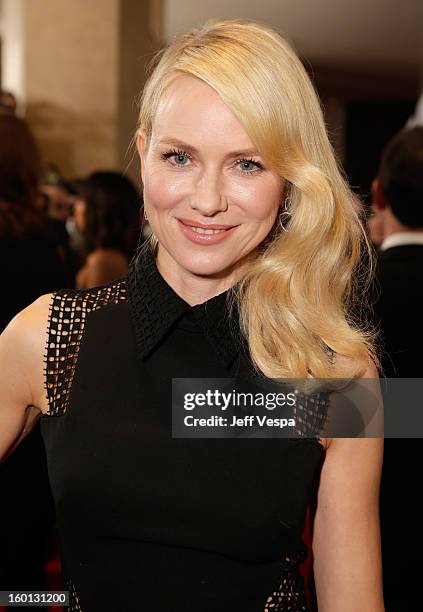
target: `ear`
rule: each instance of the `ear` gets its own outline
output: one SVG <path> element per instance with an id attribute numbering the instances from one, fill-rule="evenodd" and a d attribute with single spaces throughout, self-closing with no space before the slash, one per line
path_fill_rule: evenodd
<path id="1" fill-rule="evenodd" d="M 145 163 L 146 145 L 146 140 L 144 136 L 141 132 L 138 132 L 136 139 L 136 145 L 140 159 L 141 173 L 141 177 L 144 184 Z"/>
<path id="2" fill-rule="evenodd" d="M 378 178 L 375 178 L 372 183 L 371 188 L 373 203 L 376 209 L 383 210 L 388 208 L 389 204 L 386 198 L 379 180 Z"/>
<path id="3" fill-rule="evenodd" d="M 281 193 L 280 208 L 284 209 L 287 208 L 288 201 L 290 201 L 289 195 L 290 191 L 290 186 L 289 182 L 285 179 L 283 177 L 281 187 Z"/>

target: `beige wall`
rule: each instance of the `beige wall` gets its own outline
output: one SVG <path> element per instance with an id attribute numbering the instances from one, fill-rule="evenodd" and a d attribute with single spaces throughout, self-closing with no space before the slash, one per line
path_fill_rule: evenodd
<path id="1" fill-rule="evenodd" d="M 123 171 L 127 169 L 131 157 L 125 155 L 136 124 L 137 113 L 134 101 L 143 84 L 145 64 L 159 45 L 151 27 L 151 2 L 144 0 L 27 0 L 25 4 L 24 26 L 25 30 L 25 71 L 26 115 L 41 146 L 46 161 L 57 163 L 66 176 L 82 175 L 97 169 L 114 169 Z M 133 177 L 139 175 L 135 164 L 128 169 Z M 157 17 L 157 0 L 152 4 Z"/>
<path id="2" fill-rule="evenodd" d="M 117 89 L 118 43 L 118 27 L 119 5 L 117 0 L 27 0 L 25 18 L 26 40 L 26 110 L 28 119 L 41 145 L 46 158 L 57 163 L 65 174 L 81 174 L 98 167 L 113 168 L 117 163 L 116 141 L 117 135 L 116 117 L 118 101 Z"/>
<path id="3" fill-rule="evenodd" d="M 0 0 L 0 27 L 1 49 L 1 87 L 14 93 L 17 99 L 18 105 L 18 111 L 21 115 L 24 111 L 25 86 L 24 79 L 24 60 L 25 34 L 23 25 L 24 5 L 25 0 Z"/>
<path id="4" fill-rule="evenodd" d="M 423 32 L 423 0 L 318 0 L 266 0 L 261 2 L 256 0 L 165 0 L 163 32 L 166 40 L 176 34 L 198 25 L 210 18 L 242 18 L 262 21 L 276 28 L 291 42 L 302 57 L 314 65 L 324 65 L 356 72 L 371 74 L 387 71 L 392 76 L 414 73 L 419 70 L 419 54 Z"/>
<path id="5" fill-rule="evenodd" d="M 99 168 L 125 170 L 139 183 L 138 161 L 131 162 L 133 151 L 128 149 L 136 125 L 137 111 L 135 100 L 144 83 L 146 65 L 160 45 L 160 39 L 214 15 L 256 18 L 255 11 L 260 10 L 261 19 L 284 28 L 314 65 L 315 71 L 319 73 L 319 84 L 324 91 L 325 79 L 330 81 L 329 94 L 334 95 L 342 94 L 346 79 L 337 88 L 332 73 L 326 78 L 325 65 L 318 71 L 318 61 L 324 51 L 333 57 L 339 57 L 332 47 L 336 40 L 326 36 L 322 51 L 318 53 L 320 30 L 314 30 L 316 37 L 305 35 L 305 27 L 315 27 L 313 19 L 297 20 L 293 11 L 281 11 L 281 5 L 288 6 L 295 0 L 273 0 L 266 5 L 266 12 L 252 0 L 233 0 L 228 4 L 223 0 L 209 0 L 199 3 L 188 0 L 3 0 L 5 17 L 12 15 L 1 34 L 4 42 L 3 76 L 9 75 L 6 84 L 17 91 L 23 108 L 27 107 L 27 116 L 40 142 L 46 160 L 57 163 L 66 175 L 80 175 Z M 383 87 L 372 78 L 363 94 L 368 97 L 373 89 L 378 94 L 394 84 L 395 96 L 401 89 L 406 96 L 414 95 L 415 79 L 399 83 L 400 76 L 406 76 L 408 57 L 406 50 L 414 49 L 416 35 L 407 34 L 407 45 L 389 45 L 401 48 L 405 55 L 400 75 L 387 74 Z M 366 58 L 372 57 L 369 49 L 363 43 L 364 34 L 359 27 L 360 36 L 353 36 L 353 40 L 366 51 Z M 300 27 L 306 41 L 313 42 L 316 48 L 303 47 L 294 27 Z M 417 22 L 411 9 L 401 14 L 408 24 Z M 329 9 L 330 0 L 319 0 L 319 6 L 326 7 L 324 14 L 338 15 Z M 360 88 L 356 88 L 352 78 L 347 79 L 350 91 L 363 89 L 360 73 Z M 355 21 L 347 28 L 350 33 L 360 26 Z M 342 37 L 342 49 L 350 49 Z M 357 50 L 351 48 L 352 57 L 357 58 Z M 370 17 L 366 14 L 366 23 L 371 23 L 372 9 Z M 396 35 L 404 29 L 395 25 Z M 385 16 L 389 26 L 393 17 Z M 361 13 L 353 9 L 357 20 Z M 422 4 L 413 0 L 412 7 Z M 345 7 L 347 0 L 339 4 Z M 371 41 L 375 36 L 372 29 Z"/>
<path id="6" fill-rule="evenodd" d="M 160 46 L 162 16 L 161 12 L 162 0 L 121 0 L 120 9 L 120 46 L 118 74 L 119 78 L 118 134 L 117 151 L 120 165 L 134 180 L 140 186 L 139 164 L 134 148 L 131 144 L 137 124 L 138 109 L 137 102 L 146 77 L 146 66 Z"/>

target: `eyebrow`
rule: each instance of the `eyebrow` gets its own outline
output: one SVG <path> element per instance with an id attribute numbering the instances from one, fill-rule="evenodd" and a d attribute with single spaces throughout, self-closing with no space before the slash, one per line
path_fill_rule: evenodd
<path id="1" fill-rule="evenodd" d="M 158 145 L 162 145 L 177 146 L 182 148 L 191 153 L 198 154 L 199 152 L 194 146 L 190 145 L 179 139 L 170 137 L 165 137 L 167 138 L 162 139 L 157 142 Z M 255 148 L 250 148 L 248 149 L 239 150 L 231 152 L 226 155 L 227 158 L 234 157 L 240 157 L 248 155 L 257 156 L 261 156 Z"/>

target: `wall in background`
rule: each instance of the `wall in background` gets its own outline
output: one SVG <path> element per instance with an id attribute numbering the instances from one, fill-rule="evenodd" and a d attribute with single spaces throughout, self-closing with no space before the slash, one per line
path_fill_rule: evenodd
<path id="1" fill-rule="evenodd" d="M 24 27 L 24 0 L 1 0 L 0 9 L 0 27 L 1 49 L 1 87 L 7 90 L 13 91 L 17 97 L 19 105 L 19 112 L 24 113 L 25 87 L 24 62 L 25 36 Z"/>
<path id="2" fill-rule="evenodd" d="M 65 173 L 78 174 L 95 167 L 114 168 L 118 162 L 116 147 L 116 116 L 118 109 L 117 81 L 119 36 L 118 32 L 119 0 L 71 0 L 43 0 L 41 8 L 39 0 L 27 0 L 25 6 L 25 41 L 26 115 L 45 154 L 51 161 L 55 161 Z"/>
<path id="3" fill-rule="evenodd" d="M 347 142 L 352 133 L 349 124 L 363 128 L 363 134 L 354 132 L 356 143 L 367 138 L 380 138 L 380 131 L 369 129 L 373 107 L 378 106 L 382 114 L 392 102 L 405 103 L 404 108 L 412 107 L 417 97 L 423 73 L 423 3 L 419 0 L 371 0 L 340 0 L 335 3 L 331 0 L 267 0 L 203 0 L 197 3 L 190 0 L 71 0 L 1 0 L 0 31 L 2 51 L 2 85 L 17 93 L 20 112 L 25 112 L 41 144 L 45 159 L 58 164 L 65 175 L 81 175 L 98 168 L 112 168 L 127 172 L 139 183 L 138 162 L 130 145 L 137 122 L 137 98 L 145 80 L 145 69 L 161 42 L 212 17 L 257 19 L 277 28 L 292 42 L 300 54 L 323 101 L 330 136 L 339 158 L 350 168 L 356 181 L 357 173 L 356 147 Z M 356 103 L 371 101 L 368 121 L 356 121 Z M 382 143 L 372 142 L 373 149 L 381 148 Z"/>
<path id="4" fill-rule="evenodd" d="M 130 164 L 131 156 L 127 152 L 137 121 L 136 99 L 145 81 L 145 66 L 159 46 L 161 0 L 147 2 L 135 0 L 18 0 L 3 0 L 3 12 L 0 23 L 0 33 L 2 41 L 2 85 L 16 93 L 19 101 L 20 112 L 26 116 L 42 149 L 45 161 L 56 163 L 65 176 L 79 176 L 100 168 L 126 170 L 139 182 L 137 164 Z"/>

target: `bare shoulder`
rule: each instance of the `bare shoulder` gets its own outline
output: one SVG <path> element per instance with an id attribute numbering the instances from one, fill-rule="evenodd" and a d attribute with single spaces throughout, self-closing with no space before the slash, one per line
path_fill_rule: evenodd
<path id="1" fill-rule="evenodd" d="M 336 366 L 343 370 L 350 373 L 350 375 L 359 380 L 364 379 L 379 379 L 379 373 L 375 363 L 371 360 L 366 361 L 368 362 L 354 360 L 344 355 L 336 354 Z M 321 442 L 327 451 L 333 442 L 332 438 L 322 438 Z M 337 449 L 340 446 L 347 446 L 346 444 L 342 444 L 342 439 L 338 439 Z M 380 446 L 380 442 L 373 445 Z M 382 441 L 382 448 L 383 446 L 383 439 Z"/>
<path id="2" fill-rule="evenodd" d="M 364 364 L 363 363 L 361 375 L 360 374 L 359 378 L 364 378 L 375 379 L 379 378 L 379 373 L 376 366 L 373 361 L 368 362 L 370 363 Z"/>
<path id="3" fill-rule="evenodd" d="M 33 347 L 33 343 L 42 336 L 45 342 L 46 338 L 46 332 L 50 308 L 52 301 L 53 294 L 46 294 L 41 296 L 20 312 L 11 320 L 4 333 L 13 338 L 19 345 L 25 343 L 27 349 Z"/>
<path id="4" fill-rule="evenodd" d="M 326 481 L 335 485 L 346 492 L 352 490 L 353 486 L 365 496 L 375 499 L 378 495 L 383 457 L 384 441 L 383 436 L 377 434 L 380 428 L 376 428 L 375 433 L 365 437 L 324 439 L 327 443 L 327 452 L 323 474 Z M 356 380 L 373 379 L 378 379 L 379 375 L 376 365 L 370 360 L 366 363 L 355 363 L 353 367 L 358 367 L 359 374 L 355 378 Z M 369 387 L 366 382 L 364 401 L 368 401 L 367 392 Z M 372 400 L 378 400 L 377 396 L 371 396 Z M 370 382 L 370 387 L 373 392 L 374 386 Z M 348 479 L 344 478 L 348 472 Z"/>
<path id="5" fill-rule="evenodd" d="M 49 310 L 52 301 L 53 293 L 42 295 L 25 308 L 18 313 L 11 322 L 26 325 L 45 319 L 47 322 Z"/>
<path id="6" fill-rule="evenodd" d="M 337 354 L 335 356 L 335 367 L 340 370 L 345 371 L 345 376 L 346 378 L 350 376 L 358 379 L 363 378 L 379 378 L 379 374 L 376 366 L 373 361 L 369 359 L 366 361 L 353 359 L 345 355 Z"/>
<path id="7" fill-rule="evenodd" d="M 51 296 L 46 294 L 20 312 L 13 318 L 0 336 L 0 461 L 8 456 L 31 430 L 42 414 L 48 412 L 48 403 L 44 386 L 44 353 L 47 342 L 49 311 Z"/>
<path id="8" fill-rule="evenodd" d="M 24 378 L 31 396 L 31 404 L 36 407 L 42 412 L 46 412 L 48 408 L 46 394 L 44 388 L 44 356 L 46 347 L 50 307 L 53 293 L 43 295 L 17 314 L 10 322 L 0 337 L 0 356 L 5 368 L 7 363 L 7 368 L 9 372 L 9 380 L 14 380 L 18 378 Z"/>

